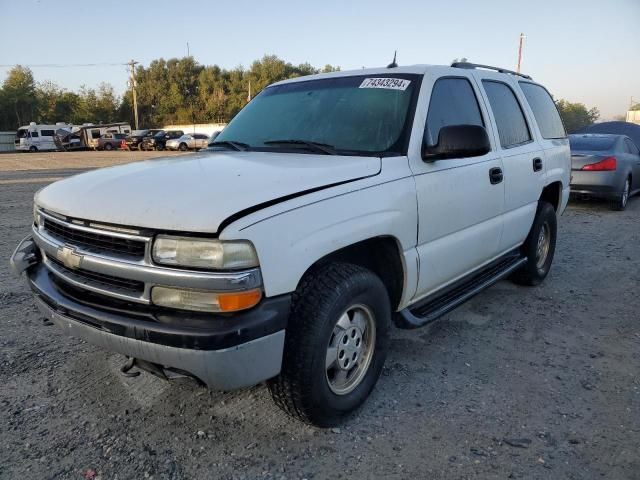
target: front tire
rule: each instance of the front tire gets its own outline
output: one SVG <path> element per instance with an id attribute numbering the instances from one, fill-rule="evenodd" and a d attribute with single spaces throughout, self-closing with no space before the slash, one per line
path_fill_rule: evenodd
<path id="1" fill-rule="evenodd" d="M 29 152 L 33 153 L 38 151 L 37 147 L 33 146 L 31 146 L 30 145 Z"/>
<path id="2" fill-rule="evenodd" d="M 550 203 L 540 200 L 537 210 L 533 225 L 526 240 L 521 248 L 522 254 L 527 257 L 527 261 L 523 267 L 515 273 L 512 279 L 519 284 L 532 286 L 539 285 L 545 278 L 550 270 L 555 250 L 557 235 L 557 222 L 556 211 Z"/>
<path id="3" fill-rule="evenodd" d="M 611 201 L 611 209 L 618 211 L 622 211 L 626 209 L 631 188 L 631 181 L 630 177 L 627 177 L 624 184 L 622 193 L 616 199 Z"/>
<path id="4" fill-rule="evenodd" d="M 376 384 L 382 370 L 388 348 L 391 317 L 391 306 L 387 291 L 379 277 L 369 270 L 348 263 L 331 263 L 319 268 L 305 276 L 294 294 L 292 309 L 286 334 L 282 370 L 279 376 L 269 381 L 269 389 L 276 404 L 289 414 L 305 422 L 321 427 L 336 426 L 363 404 Z"/>
<path id="5" fill-rule="evenodd" d="M 188 149 L 187 145 L 185 143 L 181 143 L 179 146 L 179 150 L 184 152 L 185 151 L 189 150 Z"/>
<path id="6" fill-rule="evenodd" d="M 106 143 L 103 148 L 103 149 L 107 151 L 111 151 L 113 148 L 113 147 L 110 143 Z"/>

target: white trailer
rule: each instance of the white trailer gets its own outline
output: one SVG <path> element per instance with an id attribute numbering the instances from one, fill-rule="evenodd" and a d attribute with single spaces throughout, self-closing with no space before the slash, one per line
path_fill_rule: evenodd
<path id="1" fill-rule="evenodd" d="M 49 124 L 38 124 L 31 122 L 30 124 L 19 128 L 15 136 L 14 143 L 16 151 L 28 151 L 33 152 L 45 150 L 57 150 L 54 140 L 55 132 L 61 129 L 69 130 L 73 129 L 73 125 L 60 122 L 53 125 Z"/>

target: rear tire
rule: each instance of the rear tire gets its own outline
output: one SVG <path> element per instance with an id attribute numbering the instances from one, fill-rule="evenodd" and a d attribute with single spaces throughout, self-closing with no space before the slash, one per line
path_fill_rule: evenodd
<path id="1" fill-rule="evenodd" d="M 624 184 L 622 192 L 617 199 L 612 200 L 611 205 L 611 209 L 618 211 L 622 211 L 626 209 L 631 188 L 631 178 L 627 177 Z"/>
<path id="2" fill-rule="evenodd" d="M 294 294 L 292 308 L 286 335 L 281 375 L 267 382 L 274 402 L 287 413 L 307 423 L 321 427 L 329 427 L 339 424 L 365 402 L 380 376 L 388 349 L 391 308 L 388 293 L 380 278 L 367 269 L 347 263 L 331 263 L 319 268 L 305 276 Z"/>
<path id="3" fill-rule="evenodd" d="M 515 283 L 532 286 L 539 285 L 546 277 L 550 269 L 555 250 L 557 235 L 557 219 L 555 210 L 551 204 L 540 200 L 537 210 L 533 225 L 527 238 L 521 248 L 522 254 L 527 257 L 527 261 L 524 266 L 513 275 L 512 279 Z"/>
<path id="4" fill-rule="evenodd" d="M 109 151 L 113 149 L 113 147 L 110 143 L 106 143 L 103 148 L 104 150 Z"/>

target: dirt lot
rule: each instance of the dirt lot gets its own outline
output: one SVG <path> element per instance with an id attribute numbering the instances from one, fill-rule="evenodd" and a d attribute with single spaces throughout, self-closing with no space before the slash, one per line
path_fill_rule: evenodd
<path id="1" fill-rule="evenodd" d="M 6 261 L 17 242 L 29 231 L 32 194 L 52 178 L 68 175 L 75 165 L 65 163 L 47 167 L 60 170 L 0 175 L 0 357 L 0 477 L 5 478 L 134 478 L 439 478 L 640 479 L 640 198 L 632 199 L 626 212 L 612 212 L 600 202 L 572 204 L 561 220 L 556 258 L 549 277 L 541 287 L 523 288 L 504 281 L 481 294 L 427 330 L 395 331 L 387 365 L 379 384 L 361 412 L 340 429 L 320 430 L 292 421 L 272 405 L 265 386 L 232 393 L 212 393 L 187 381 L 170 385 L 146 374 L 129 380 L 118 373 L 122 358 L 60 334 L 56 327 L 43 325 L 23 281 L 9 274 Z"/>
<path id="2" fill-rule="evenodd" d="M 0 172 L 17 171 L 48 170 L 96 168 L 170 155 L 179 155 L 184 153 L 165 151 L 160 152 L 154 151 L 86 151 L 64 152 L 41 152 L 29 153 L 25 152 L 0 154 Z"/>

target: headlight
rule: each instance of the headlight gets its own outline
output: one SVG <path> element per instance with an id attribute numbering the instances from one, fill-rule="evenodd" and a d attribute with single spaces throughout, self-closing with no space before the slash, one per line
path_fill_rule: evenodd
<path id="1" fill-rule="evenodd" d="M 41 215 L 40 215 L 37 204 L 34 201 L 33 206 L 33 215 L 34 223 L 38 226 L 40 226 L 42 221 Z"/>
<path id="2" fill-rule="evenodd" d="M 161 235 L 156 237 L 153 247 L 153 260 L 160 264 L 216 270 L 226 270 L 258 267 L 259 263 L 256 252 L 252 244 L 247 241 L 223 241 L 215 239 L 165 236 Z"/>

